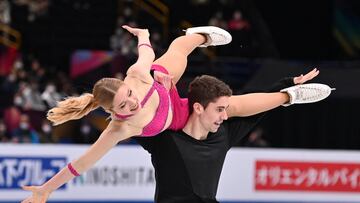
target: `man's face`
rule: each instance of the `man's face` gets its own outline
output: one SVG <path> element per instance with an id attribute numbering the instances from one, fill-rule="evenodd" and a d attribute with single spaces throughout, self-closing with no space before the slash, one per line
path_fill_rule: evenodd
<path id="1" fill-rule="evenodd" d="M 212 102 L 208 104 L 208 106 L 204 109 L 200 115 L 200 122 L 203 127 L 205 130 L 213 133 L 217 131 L 223 121 L 228 119 L 228 114 L 227 116 L 226 109 L 228 108 L 229 104 L 229 98 L 231 97 L 226 96 L 222 96 L 217 99 L 216 102 Z"/>

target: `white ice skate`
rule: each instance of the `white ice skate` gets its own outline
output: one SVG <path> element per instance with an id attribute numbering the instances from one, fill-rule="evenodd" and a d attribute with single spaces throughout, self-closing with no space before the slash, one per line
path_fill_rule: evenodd
<path id="1" fill-rule="evenodd" d="M 282 105 L 284 106 L 288 106 L 292 104 L 297 104 L 314 103 L 322 100 L 326 98 L 330 95 L 332 90 L 335 90 L 335 88 L 330 88 L 328 85 L 316 83 L 308 83 L 310 84 L 305 84 L 297 85 L 287 88 L 281 90 L 280 92 L 285 92 L 289 94 L 290 99 L 289 103 L 285 104 Z"/>
<path id="2" fill-rule="evenodd" d="M 198 27 L 188 28 L 186 31 L 186 35 L 197 33 L 206 35 L 207 39 L 207 41 L 203 44 L 198 47 L 201 47 L 213 46 L 224 45 L 229 43 L 232 41 L 232 37 L 230 33 L 225 30 L 218 27 L 212 26 L 200 26 L 202 27 Z"/>

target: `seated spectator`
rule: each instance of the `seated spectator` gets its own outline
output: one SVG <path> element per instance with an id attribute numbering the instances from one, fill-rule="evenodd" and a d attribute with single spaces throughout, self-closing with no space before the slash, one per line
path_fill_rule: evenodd
<path id="1" fill-rule="evenodd" d="M 8 131 L 8 132 L 12 132 L 15 129 L 19 127 L 21 113 L 18 108 L 14 106 L 10 106 L 4 110 L 4 117 L 3 119 L 5 124 Z"/>
<path id="2" fill-rule="evenodd" d="M 41 97 L 45 102 L 48 108 L 52 108 L 56 106 L 57 101 L 60 101 L 62 99 L 62 95 L 61 94 L 57 92 L 56 86 L 51 82 L 47 84 L 44 91 L 41 95 Z"/>
<path id="3" fill-rule="evenodd" d="M 242 12 L 239 10 L 235 10 L 232 17 L 233 18 L 228 21 L 228 29 L 230 33 L 231 33 L 233 37 L 233 41 L 230 45 L 226 47 L 228 52 L 226 52 L 226 55 L 231 56 L 235 56 L 250 57 L 254 56 L 255 53 L 256 55 L 256 47 L 254 39 L 255 39 L 253 34 L 252 33 L 250 22 L 246 19 L 243 16 Z"/>
<path id="4" fill-rule="evenodd" d="M 21 82 L 19 86 L 19 89 L 15 96 L 14 101 L 15 104 L 20 107 L 24 110 L 29 110 L 42 111 L 46 110 L 46 107 L 43 102 L 41 96 L 40 92 L 39 92 L 37 83 L 33 80 L 30 84 L 25 82 Z"/>
<path id="5" fill-rule="evenodd" d="M 15 81 L 9 81 L 13 79 L 14 75 L 15 74 L 9 74 L 9 75 L 5 77 L 6 76 L 1 77 L 0 75 L 0 94 L 2 97 L 0 100 L 0 110 L 4 110 L 2 109 L 12 105 L 13 101 L 13 99 L 12 99 L 17 89 L 17 85 Z"/>
<path id="6" fill-rule="evenodd" d="M 223 17 L 223 13 L 220 11 L 219 11 L 214 14 L 216 15 L 213 15 L 210 19 L 208 23 L 209 25 L 219 27 L 224 29 L 228 29 L 228 26 L 226 22 Z"/>
<path id="7" fill-rule="evenodd" d="M 39 137 L 37 132 L 31 127 L 29 119 L 29 116 L 25 114 L 23 114 L 20 116 L 20 120 L 19 127 L 13 130 L 12 135 L 11 141 L 15 143 L 39 143 Z"/>
<path id="8" fill-rule="evenodd" d="M 0 120 L 0 142 L 8 142 L 8 141 L 10 137 L 10 136 L 8 132 L 5 124 L 3 120 Z"/>
<path id="9" fill-rule="evenodd" d="M 235 10 L 237 11 L 234 11 L 232 19 L 229 20 L 228 24 L 228 28 L 230 31 L 233 30 L 249 30 L 250 28 L 250 24 L 247 20 L 243 18 L 242 12 L 239 10 Z"/>
<path id="10" fill-rule="evenodd" d="M 42 122 L 41 128 L 39 132 L 39 139 L 40 143 L 54 143 L 54 140 L 52 134 L 52 126 L 50 122 L 46 119 L 43 119 Z"/>

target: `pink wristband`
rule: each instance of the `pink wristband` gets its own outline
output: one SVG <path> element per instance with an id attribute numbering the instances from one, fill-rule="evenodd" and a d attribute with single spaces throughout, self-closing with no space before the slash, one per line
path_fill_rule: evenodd
<path id="1" fill-rule="evenodd" d="M 146 46 L 152 49 L 152 46 L 151 45 L 146 43 L 141 43 L 143 44 L 139 44 L 138 47 L 139 48 L 142 46 Z"/>
<path id="2" fill-rule="evenodd" d="M 71 163 L 70 162 L 67 166 L 70 172 L 75 176 L 80 176 L 80 175 L 73 167 Z"/>

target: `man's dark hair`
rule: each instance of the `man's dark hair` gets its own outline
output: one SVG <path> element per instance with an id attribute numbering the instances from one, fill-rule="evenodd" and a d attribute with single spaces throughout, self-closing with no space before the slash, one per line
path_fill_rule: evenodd
<path id="1" fill-rule="evenodd" d="M 215 77 L 207 75 L 203 75 L 197 77 L 190 83 L 188 91 L 189 110 L 190 114 L 193 112 L 193 104 L 197 102 L 201 104 L 204 108 L 206 108 L 210 102 L 216 102 L 216 101 L 219 97 L 226 96 L 231 96 L 232 94 L 232 90 L 227 84 L 220 80 Z"/>

